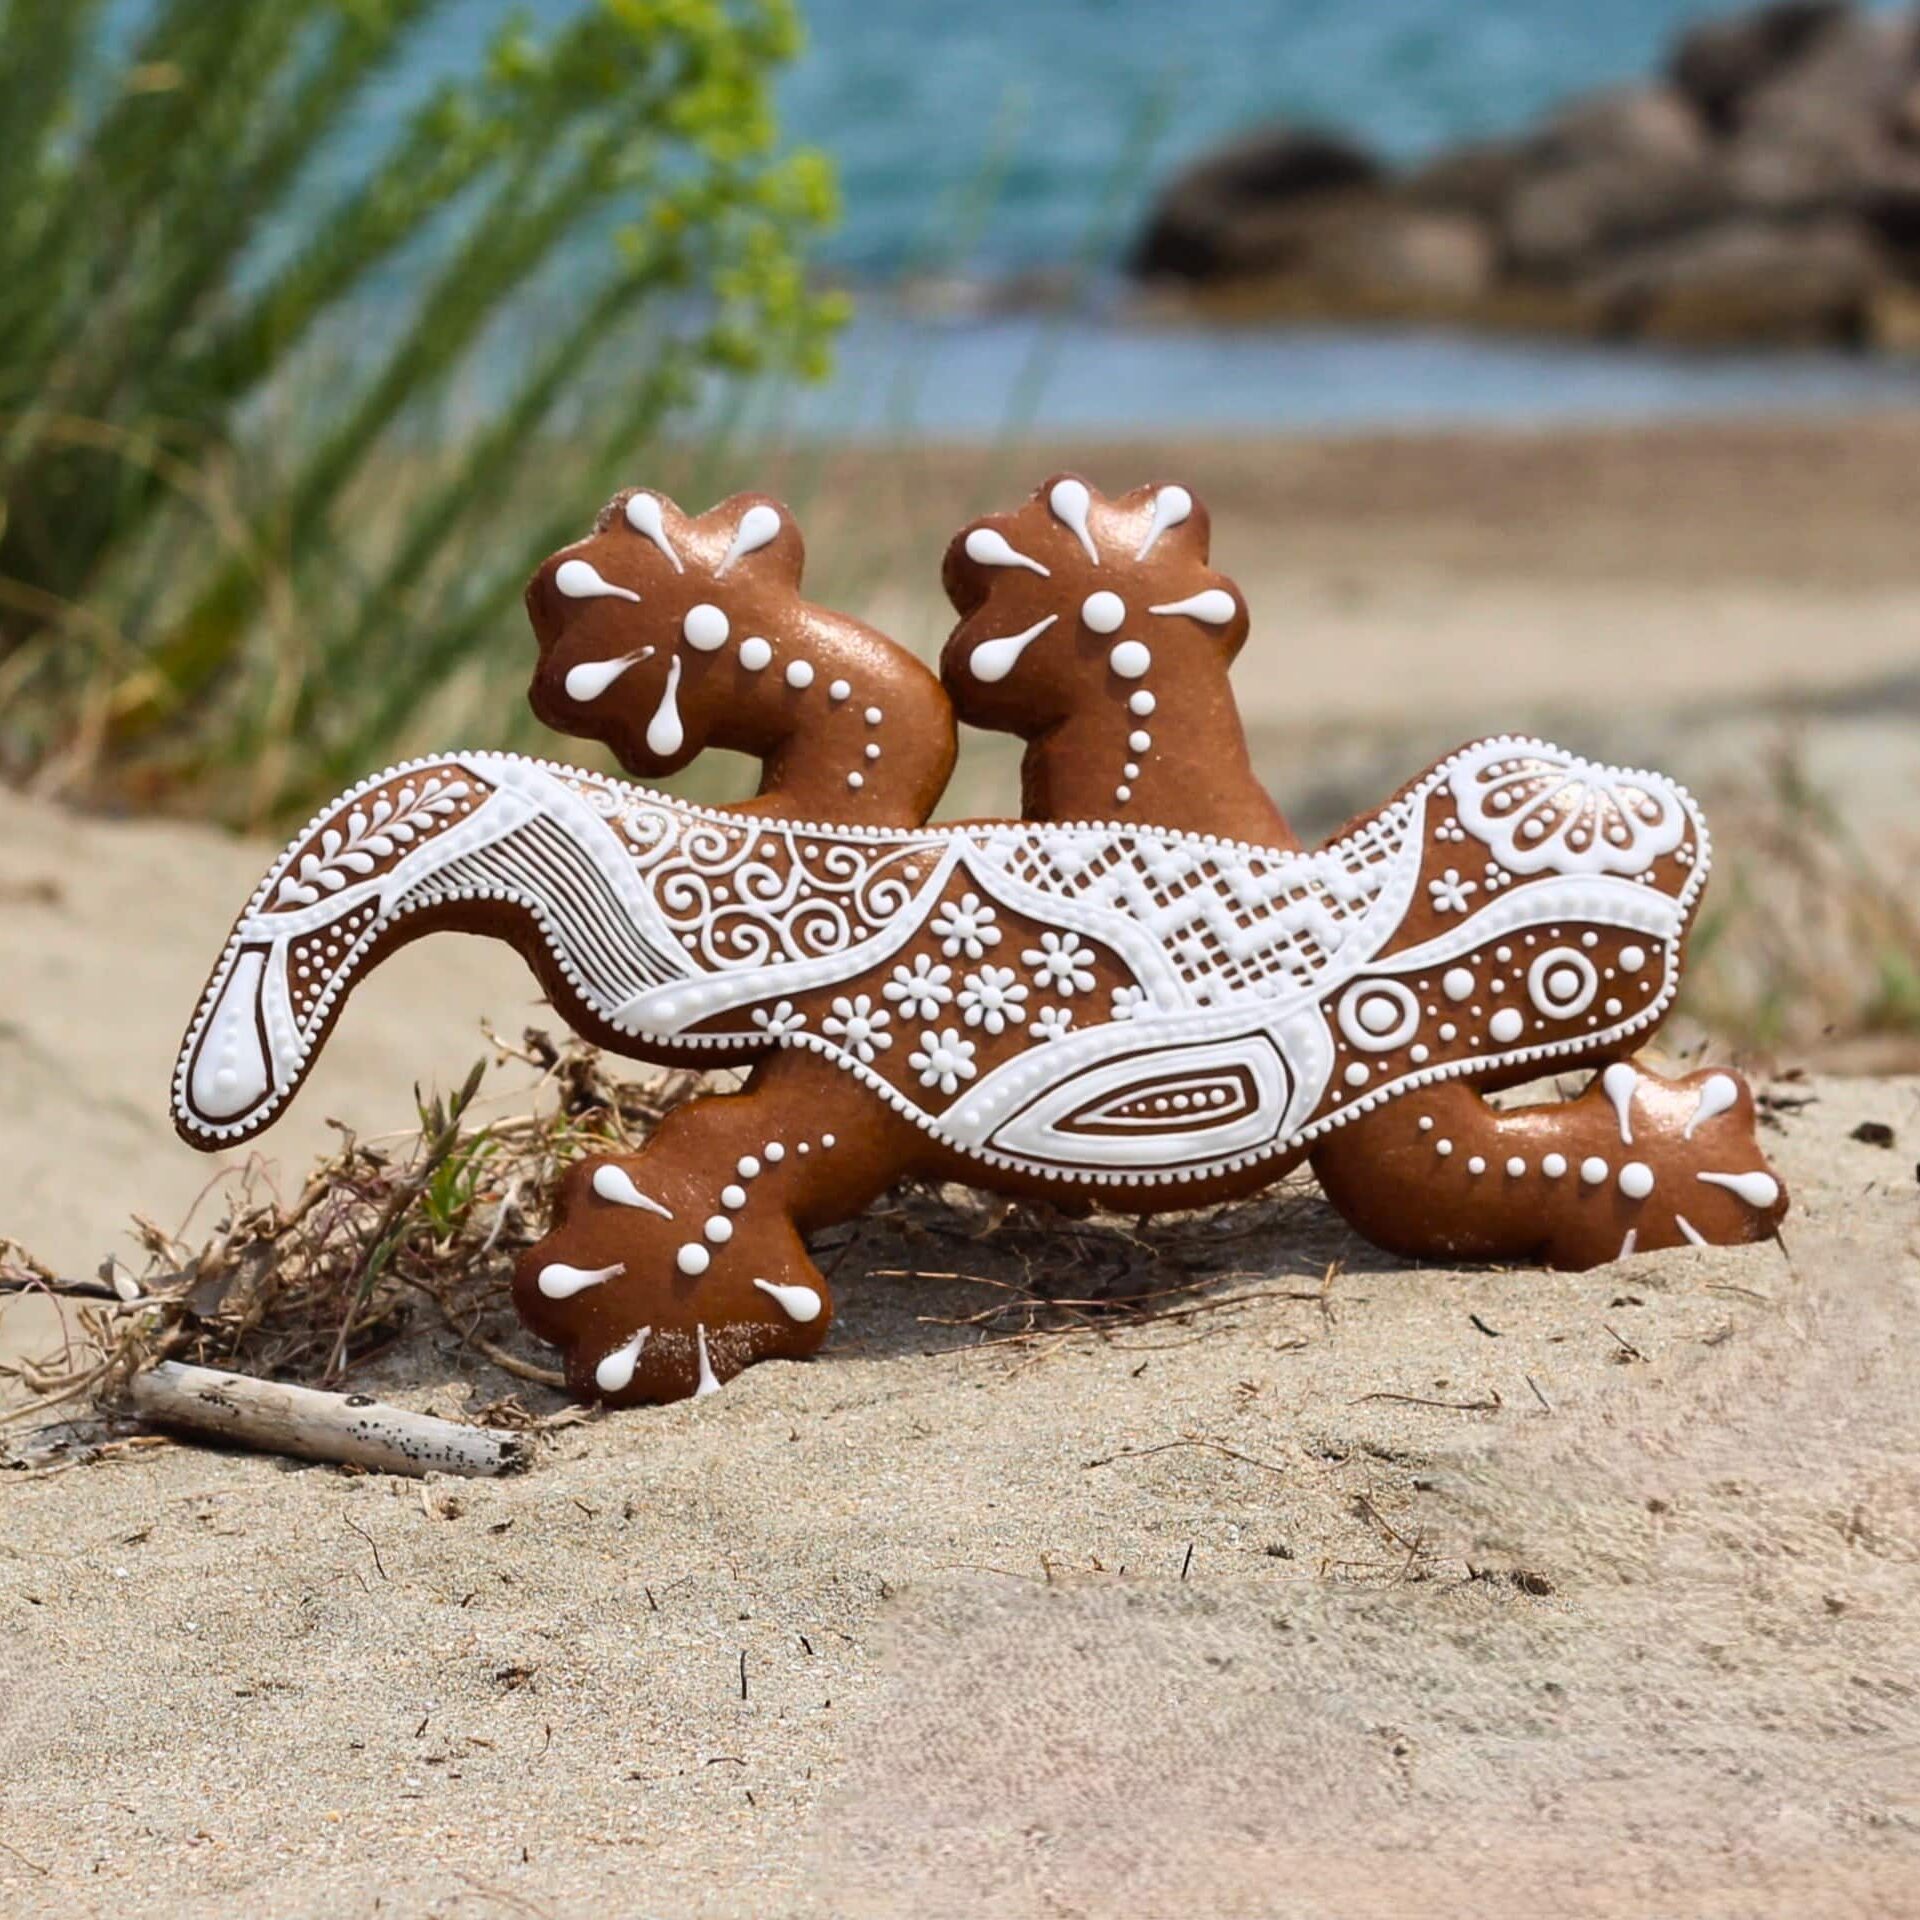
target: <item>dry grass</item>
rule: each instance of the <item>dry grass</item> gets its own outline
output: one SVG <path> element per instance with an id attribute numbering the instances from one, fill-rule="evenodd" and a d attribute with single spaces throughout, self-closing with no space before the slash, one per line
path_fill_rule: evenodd
<path id="1" fill-rule="evenodd" d="M 110 1260 L 91 1279 L 60 1276 L 13 1243 L 0 1239 L 0 1292 L 42 1292 L 66 1302 L 74 1331 L 58 1354 L 1 1366 L 30 1396 L 7 1420 L 29 1425 L 74 1404 L 116 1407 L 133 1372 L 166 1358 L 335 1388 L 355 1380 L 417 1333 L 451 1330 L 465 1348 L 515 1378 L 556 1390 L 565 1384 L 518 1330 L 509 1294 L 513 1258 L 543 1230 L 546 1196 L 565 1167 L 588 1152 L 638 1151 L 665 1114 L 709 1085 L 697 1072 L 625 1080 L 595 1048 L 530 1029 L 517 1044 L 490 1034 L 497 1062 L 517 1061 L 541 1073 L 527 1112 L 474 1125 L 470 1115 L 487 1063 L 479 1061 L 458 1093 L 420 1102 L 418 1131 L 396 1147 L 364 1143 L 345 1130 L 338 1150 L 315 1164 L 297 1194 L 280 1193 L 257 1163 L 245 1170 L 224 1219 L 193 1245 L 136 1215 L 145 1263 L 138 1271 Z M 859 1243 L 870 1278 L 945 1283 L 981 1293 L 979 1308 L 922 1317 L 971 1345 L 1105 1333 L 1154 1321 L 1186 1327 L 1206 1316 L 1274 1298 L 1324 1301 L 1337 1267 L 1328 1260 L 1316 1286 L 1296 1291 L 1263 1270 L 1253 1248 L 1299 1238 L 1307 1215 L 1325 1216 L 1306 1188 L 1283 1186 L 1258 1203 L 1145 1221 L 1027 1206 L 911 1181 L 859 1221 L 815 1245 L 829 1280 Z M 526 1411 L 508 1399 L 495 1416 L 518 1425 Z"/>
<path id="2" fill-rule="evenodd" d="M 1880 836 L 1870 848 L 1810 776 L 1794 744 L 1782 740 L 1751 788 L 1715 799 L 1716 872 L 1692 946 L 1682 1009 L 1717 1038 L 1742 1049 L 1793 1054 L 1881 1071 L 1912 1070 L 1920 1060 L 1920 829 Z"/>

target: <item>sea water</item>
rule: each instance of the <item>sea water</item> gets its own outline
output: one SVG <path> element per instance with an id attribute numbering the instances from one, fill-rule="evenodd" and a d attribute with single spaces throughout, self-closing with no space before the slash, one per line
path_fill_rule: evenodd
<path id="1" fill-rule="evenodd" d="M 801 0 L 809 47 L 778 84 L 783 137 L 831 153 L 842 181 L 844 219 L 815 257 L 856 289 L 861 308 L 828 386 L 782 403 L 783 418 L 801 431 L 853 435 L 1361 428 L 1396 423 L 1523 422 L 1915 404 L 1920 371 L 1845 355 L 1739 355 L 1469 338 L 1422 331 L 1263 327 L 1226 330 L 1141 325 L 1117 294 L 1119 266 L 1159 183 L 1222 138 L 1275 120 L 1340 129 L 1392 162 L 1412 161 L 1462 140 L 1516 131 L 1575 94 L 1654 75 L 1680 30 L 1735 0 L 986 0 Z M 577 10 L 580 0 L 451 0 L 363 103 L 335 166 L 363 161 L 435 79 L 476 63 L 498 21 L 517 9 L 547 26 Z M 1062 314 L 1005 312 L 967 295 L 1063 265 L 1077 269 L 1083 294 Z M 918 281 L 961 291 L 937 313 L 894 292 Z"/>

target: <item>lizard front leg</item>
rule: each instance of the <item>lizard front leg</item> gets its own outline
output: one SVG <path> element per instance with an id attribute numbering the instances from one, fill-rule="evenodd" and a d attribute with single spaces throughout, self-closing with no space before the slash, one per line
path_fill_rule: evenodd
<path id="1" fill-rule="evenodd" d="M 805 1234 L 855 1214 L 911 1165 L 921 1134 L 850 1074 L 815 1054 L 788 1051 L 766 1060 L 739 1094 L 704 1096 L 671 1113 L 638 1153 L 585 1159 L 558 1186 L 551 1231 L 519 1258 L 514 1304 L 532 1332 L 563 1350 L 569 1386 L 579 1397 L 623 1405 L 708 1393 L 759 1359 L 810 1356 L 825 1338 L 834 1313 L 827 1283 L 806 1252 Z"/>

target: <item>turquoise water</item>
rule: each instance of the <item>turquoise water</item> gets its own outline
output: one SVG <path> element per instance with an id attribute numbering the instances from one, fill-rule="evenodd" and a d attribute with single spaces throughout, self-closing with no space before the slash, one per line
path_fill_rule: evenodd
<path id="1" fill-rule="evenodd" d="M 1223 136 L 1277 117 L 1342 127 L 1397 160 L 1522 126 L 1571 94 L 1651 74 L 1684 24 L 1726 10 L 1730 0 L 1047 0 L 803 0 L 811 46 L 779 87 L 786 136 L 827 149 L 839 165 L 846 217 L 821 256 L 862 290 L 861 311 L 829 387 L 782 403 L 781 418 L 801 430 L 838 435 L 985 435 L 1017 428 L 1068 432 L 1333 430 L 1448 422 L 1523 423 L 1760 411 L 1825 411 L 1920 403 L 1920 371 L 1839 356 L 1686 355 L 1391 332 L 1150 330 L 1125 323 L 1114 300 L 1096 298 L 1066 321 L 1037 316 L 926 318 L 886 296 L 886 285 L 908 277 L 988 284 L 1029 268 L 1076 263 L 1104 290 L 1158 180 Z M 378 144 L 434 77 L 473 62 L 495 23 L 516 9 L 551 21 L 576 11 L 577 0 L 455 0 L 418 37 L 410 58 L 366 101 L 349 147 Z"/>
<path id="2" fill-rule="evenodd" d="M 1095 236 L 1115 244 L 1136 222 L 1154 181 L 1226 134 L 1279 117 L 1343 127 L 1394 158 L 1413 157 L 1466 137 L 1511 131 L 1574 92 L 1651 73 L 1678 30 L 1739 0 L 802 0 L 810 48 L 779 85 L 785 132 L 834 154 L 845 190 L 846 220 L 826 251 L 840 267 L 879 277 L 930 264 L 986 274 L 1068 258 Z M 578 0 L 456 0 L 419 34 L 413 58 L 373 102 L 364 133 L 371 139 L 434 74 L 472 62 L 495 23 L 515 10 L 549 21 L 577 12 Z"/>

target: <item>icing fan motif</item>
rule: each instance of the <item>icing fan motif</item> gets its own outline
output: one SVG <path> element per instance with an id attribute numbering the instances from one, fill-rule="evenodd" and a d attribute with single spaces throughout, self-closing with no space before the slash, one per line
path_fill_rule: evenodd
<path id="1" fill-rule="evenodd" d="M 520 1260 L 515 1299 L 531 1328 L 563 1349 L 576 1391 L 617 1402 L 706 1392 L 757 1358 L 812 1352 L 832 1312 L 804 1239 L 910 1173 L 1151 1212 L 1252 1193 L 1308 1157 L 1333 1202 L 1364 1235 L 1406 1254 L 1590 1265 L 1653 1247 L 1758 1239 L 1778 1225 L 1786 1200 L 1756 1143 L 1751 1093 L 1726 1071 L 1662 1080 L 1629 1057 L 1670 1008 L 1709 858 L 1705 825 L 1687 794 L 1657 774 L 1600 766 L 1538 741 L 1497 737 L 1464 747 L 1319 850 L 1302 850 L 1250 769 L 1226 674 L 1248 631 L 1238 590 L 1209 568 L 1205 509 L 1178 485 L 1107 499 L 1070 475 L 955 539 L 944 575 L 959 616 L 939 679 L 879 633 L 802 599 L 800 535 L 777 502 L 741 497 L 695 519 L 654 493 L 627 494 L 530 584 L 535 710 L 554 727 L 606 741 L 633 772 L 666 774 L 712 744 L 755 754 L 765 770 L 754 800 L 714 810 L 567 766 L 503 754 L 452 752 L 380 774 L 324 810 L 271 869 L 234 930 L 181 1050 L 173 1102 L 183 1136 L 211 1150 L 259 1132 L 295 1092 L 358 976 L 407 939 L 446 927 L 510 940 L 583 1035 L 642 1060 L 754 1066 L 745 1089 L 679 1108 L 639 1153 L 583 1161 L 555 1194 L 552 1230 Z M 925 826 L 953 765 L 955 718 L 1023 735 L 1026 818 Z M 1482 1093 L 1581 1063 L 1604 1069 L 1577 1100 L 1499 1110 Z"/>

